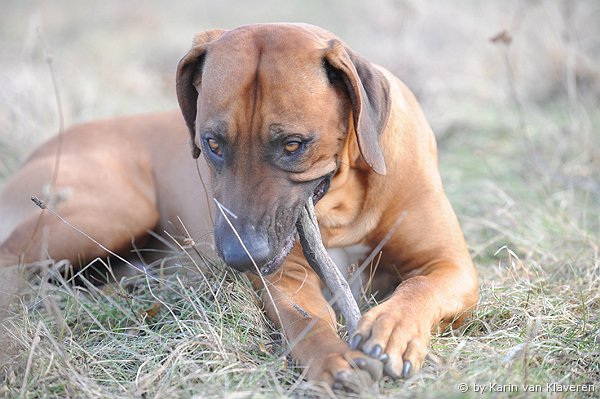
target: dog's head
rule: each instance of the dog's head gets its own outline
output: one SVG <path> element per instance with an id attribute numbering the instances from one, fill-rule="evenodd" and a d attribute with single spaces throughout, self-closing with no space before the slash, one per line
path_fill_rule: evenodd
<path id="1" fill-rule="evenodd" d="M 192 154 L 196 159 L 202 151 L 212 173 L 212 189 L 217 209 L 215 228 L 215 239 L 218 251 L 228 265 L 238 270 L 266 274 L 274 272 L 282 263 L 296 241 L 296 222 L 306 201 L 318 201 L 328 190 L 330 181 L 337 170 L 346 141 L 355 134 L 361 158 L 356 164 L 371 172 L 385 174 L 386 168 L 379 142 L 379 137 L 388 119 L 390 103 L 388 82 L 378 70 L 360 56 L 356 55 L 330 33 L 310 25 L 273 24 L 245 26 L 231 31 L 207 31 L 196 36 L 193 47 L 180 61 L 177 71 L 177 93 L 180 106 L 191 135 Z"/>

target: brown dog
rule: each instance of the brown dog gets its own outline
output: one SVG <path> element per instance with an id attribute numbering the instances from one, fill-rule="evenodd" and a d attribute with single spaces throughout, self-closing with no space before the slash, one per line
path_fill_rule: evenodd
<path id="1" fill-rule="evenodd" d="M 57 177 L 54 183 L 54 207 L 69 221 L 114 251 L 127 251 L 133 239 L 142 240 L 149 230 L 172 230 L 170 223 L 180 217 L 195 239 L 213 230 L 217 250 L 226 263 L 237 270 L 255 272 L 250 276 L 258 289 L 267 283 L 262 295 L 268 315 L 284 330 L 296 361 L 308 367 L 308 378 L 351 390 L 374 382 L 384 374 L 397 378 L 418 370 L 426 354 L 432 328 L 461 320 L 477 301 L 477 278 L 460 227 L 444 192 L 438 171 L 435 139 L 413 95 L 395 76 L 363 59 L 328 32 L 310 25 L 250 25 L 230 31 L 207 31 L 196 36 L 192 50 L 179 63 L 177 74 L 177 93 L 184 120 L 176 113 L 128 117 L 77 126 L 64 134 Z M 43 214 L 28 201 L 31 195 L 45 197 L 44 188 L 52 179 L 59 140 L 55 139 L 36 150 L 0 193 L 0 257 L 4 263 L 31 262 L 47 256 L 75 263 L 106 255 L 104 250 L 50 214 Z M 374 249 L 387 235 L 374 280 L 378 291 L 394 290 L 389 299 L 365 313 L 348 345 L 337 335 L 335 314 L 322 294 L 323 284 L 308 265 L 297 240 L 295 225 L 304 202 L 314 200 L 325 246 L 340 247 L 362 244 Z M 198 164 L 201 175 L 211 174 L 210 196 L 206 194 L 196 169 Z M 193 162 L 187 150 L 188 133 L 192 138 Z M 210 212 L 216 212 L 213 227 Z"/>

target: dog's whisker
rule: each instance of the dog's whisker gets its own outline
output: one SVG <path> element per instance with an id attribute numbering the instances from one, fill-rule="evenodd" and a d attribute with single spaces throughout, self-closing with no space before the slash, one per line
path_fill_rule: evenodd
<path id="1" fill-rule="evenodd" d="M 237 215 L 236 215 L 230 210 L 226 207 L 221 204 L 217 199 L 213 197 L 213 199 L 217 205 L 220 211 L 223 212 L 223 211 L 228 213 L 230 215 L 235 219 L 238 219 Z"/>

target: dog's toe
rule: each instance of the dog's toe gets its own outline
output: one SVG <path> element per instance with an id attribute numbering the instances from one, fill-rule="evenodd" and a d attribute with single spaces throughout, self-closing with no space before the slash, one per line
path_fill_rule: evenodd
<path id="1" fill-rule="evenodd" d="M 379 360 L 367 357 L 362 357 L 351 360 L 350 366 L 357 366 L 338 371 L 335 375 L 335 381 L 332 386 L 335 389 L 348 392 L 359 393 L 370 391 L 375 393 L 378 388 L 377 384 L 383 375 L 383 363 Z"/>
<path id="2" fill-rule="evenodd" d="M 328 385 L 335 390 L 354 393 L 371 392 L 376 392 L 378 389 L 378 382 L 383 377 L 384 371 L 384 364 L 378 359 L 372 358 L 359 351 L 353 351 L 349 350 L 346 352 L 332 354 L 326 358 L 315 380 L 319 380 Z"/>

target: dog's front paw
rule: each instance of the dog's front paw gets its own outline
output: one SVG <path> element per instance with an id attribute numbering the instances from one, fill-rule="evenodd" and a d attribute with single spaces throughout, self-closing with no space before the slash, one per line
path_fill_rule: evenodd
<path id="1" fill-rule="evenodd" d="M 384 374 L 393 378 L 407 378 L 419 370 L 426 355 L 429 344 L 431 331 L 431 325 L 414 309 L 399 308 L 389 301 L 372 309 L 362 317 L 355 332 L 349 340 L 350 348 L 354 350 L 359 350 L 371 358 L 380 360 L 384 365 Z"/>
<path id="2" fill-rule="evenodd" d="M 335 390 L 359 393 L 367 391 L 376 391 L 378 382 L 383 377 L 383 364 L 380 360 L 372 358 L 359 351 L 351 351 L 349 350 L 343 353 L 335 353 L 328 355 L 320 366 L 316 376 L 316 379 L 325 383 Z"/>

